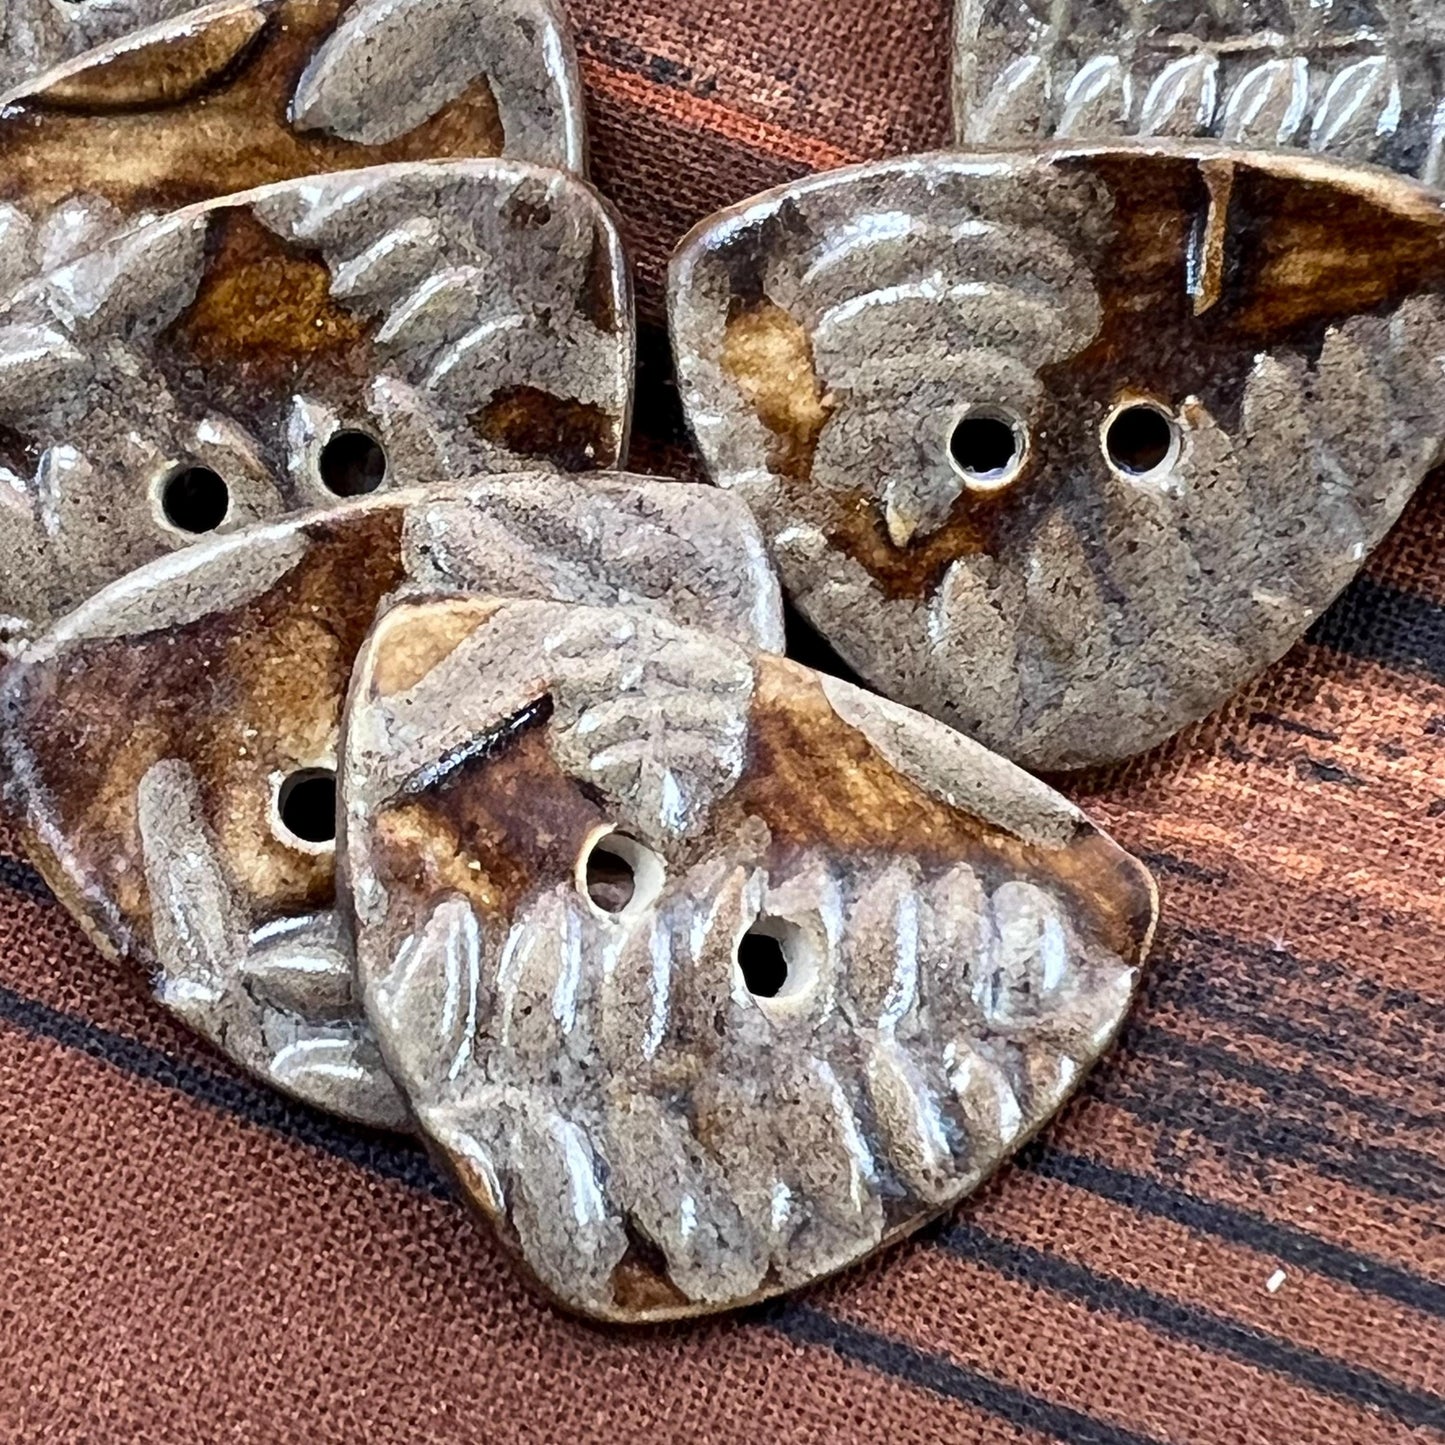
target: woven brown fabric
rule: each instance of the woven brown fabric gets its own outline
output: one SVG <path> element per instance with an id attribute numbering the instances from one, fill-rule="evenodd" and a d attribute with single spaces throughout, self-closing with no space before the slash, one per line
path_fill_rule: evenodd
<path id="1" fill-rule="evenodd" d="M 1367 573 L 1289 657 L 1219 715 L 1150 758 L 1064 787 L 1157 869 L 1167 917 L 1140 1006 L 1115 1053 L 1065 1115 L 976 1201 L 924 1235 L 837 1282 L 742 1318 L 647 1334 L 607 1333 L 563 1318 L 528 1294 L 411 1145 L 365 1135 L 280 1100 L 238 1076 L 149 1004 L 138 984 L 94 953 L 23 861 L 12 829 L 0 845 L 0 1442 L 765 1442 L 1257 1442 L 1298 1445 L 1445 1440 L 1445 483 L 1429 483 Z M 682 435 L 660 322 L 664 259 L 682 231 L 713 208 L 816 167 L 942 144 L 947 132 L 947 0 L 576 0 L 599 184 L 622 211 L 639 270 L 644 329 L 638 464 L 696 475 Z"/>

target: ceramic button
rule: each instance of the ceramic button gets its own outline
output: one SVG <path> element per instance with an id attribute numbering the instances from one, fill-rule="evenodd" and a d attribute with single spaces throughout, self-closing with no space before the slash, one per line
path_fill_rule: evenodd
<path id="1" fill-rule="evenodd" d="M 633 327 L 627 271 L 614 224 L 591 188 L 566 174 L 502 160 L 380 167 L 289 182 L 181 211 L 119 237 L 45 277 L 0 319 L 0 465 L 9 516 L 0 536 L 0 611 L 9 648 L 132 567 L 203 536 L 291 510 L 396 486 L 548 466 L 565 471 L 607 470 L 624 457 L 632 396 Z"/>
<path id="2" fill-rule="evenodd" d="M 600 1320 L 648 1321 L 732 1307 L 809 1282 L 851 1264 L 957 1202 L 1054 1113 L 1118 1030 L 1153 929 L 1156 896 L 1148 872 L 1049 788 L 945 726 L 779 657 L 639 611 L 467 598 L 401 604 L 381 620 L 358 660 L 342 745 L 343 872 L 356 922 L 359 985 L 385 1057 L 418 1122 L 478 1209 L 555 1299 Z"/>
<path id="3" fill-rule="evenodd" d="M 755 508 L 786 588 L 807 618 L 866 681 L 897 700 L 928 710 L 1032 769 L 1072 768 L 1129 756 L 1212 711 L 1297 640 L 1356 573 L 1438 457 L 1445 424 L 1445 223 L 1436 194 L 1402 178 L 1321 158 L 1158 145 L 920 156 L 830 172 L 763 195 L 702 223 L 673 262 L 671 316 L 684 405 L 711 477 Z"/>

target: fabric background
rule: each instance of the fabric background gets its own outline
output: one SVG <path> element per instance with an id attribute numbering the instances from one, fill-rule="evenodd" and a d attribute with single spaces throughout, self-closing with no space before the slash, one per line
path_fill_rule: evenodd
<path id="1" fill-rule="evenodd" d="M 1365 575 L 1289 657 L 1217 717 L 1144 761 L 1064 786 L 1158 871 L 1167 914 L 1142 999 L 1117 1051 L 1058 1122 L 970 1206 L 869 1266 L 794 1300 L 725 1321 L 640 1334 L 605 1332 L 563 1318 L 528 1294 L 413 1146 L 363 1134 L 268 1094 L 233 1071 L 149 1004 L 137 983 L 94 953 L 22 859 L 11 830 L 0 835 L 0 1442 L 777 1442 L 1246 1442 L 1368 1445 L 1445 1438 L 1445 484 L 1429 482 Z M 589 89 L 596 180 L 621 211 L 637 265 L 644 331 L 637 466 L 695 476 L 669 382 L 660 303 L 666 255 L 687 227 L 716 207 L 815 168 L 943 144 L 947 135 L 947 0 L 572 0 Z"/>

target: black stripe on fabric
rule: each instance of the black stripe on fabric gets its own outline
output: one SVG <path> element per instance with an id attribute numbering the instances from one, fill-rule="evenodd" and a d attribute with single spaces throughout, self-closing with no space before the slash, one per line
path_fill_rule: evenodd
<path id="1" fill-rule="evenodd" d="M 1365 780 L 1332 763 L 1305 755 L 1295 758 L 1294 768 L 1297 777 L 1304 781 L 1328 785 L 1355 787 L 1367 786 Z"/>
<path id="2" fill-rule="evenodd" d="M 252 1084 L 172 1059 L 160 1051 L 0 986 L 0 1018 L 33 1036 L 44 1037 L 113 1066 L 127 1074 L 176 1091 L 196 1101 L 325 1152 L 341 1160 L 430 1195 L 452 1199 L 452 1192 L 424 1154 L 402 1139 L 368 1133 Z M 825 1345 L 906 1382 L 971 1404 L 1011 1422 L 1049 1430 L 1078 1445 L 1160 1445 L 1146 1437 L 1112 1427 L 1081 1412 L 1033 1396 L 867 1330 L 786 1301 L 755 1316 L 801 1342 Z"/>
<path id="3" fill-rule="evenodd" d="M 1293 735 L 1308 737 L 1318 741 L 1337 745 L 1341 740 L 1338 733 L 1320 729 L 1296 720 L 1286 718 L 1276 713 L 1265 710 L 1256 710 L 1250 714 L 1249 723 L 1254 726 L 1271 726 Z"/>
<path id="4" fill-rule="evenodd" d="M 1223 948 L 1243 963 L 1261 969 L 1260 987 L 1270 989 L 1276 976 L 1302 977 L 1326 993 L 1329 1006 L 1338 1006 L 1337 1000 L 1351 996 L 1385 1015 L 1427 1022 L 1445 1031 L 1445 1000 L 1414 990 L 1386 984 L 1355 971 L 1353 965 L 1314 957 L 1307 958 L 1273 944 L 1243 940 L 1199 924 L 1178 930 L 1183 937 L 1204 948 Z M 1353 1024 L 1368 1021 L 1367 1017 L 1354 1012 L 1343 1016 Z"/>
<path id="5" fill-rule="evenodd" d="M 1445 683 L 1445 605 L 1426 597 L 1400 589 L 1367 575 L 1361 575 L 1310 628 L 1306 639 L 1313 644 L 1402 671 L 1421 673 Z"/>
<path id="6" fill-rule="evenodd" d="M 54 895 L 39 872 L 27 863 L 15 858 L 0 856 L 0 888 L 7 889 L 29 897 L 48 902 L 56 902 Z"/>
<path id="7" fill-rule="evenodd" d="M 1303 1231 L 1275 1224 L 1236 1208 L 1207 1201 L 1160 1182 L 1034 1144 L 1016 1159 L 1018 1165 L 1107 1199 L 1253 1249 L 1440 1318 L 1445 1318 L 1445 1286 L 1401 1268 L 1329 1243 Z M 33 1033 L 44 1035 L 144 1077 L 164 1081 L 192 1097 L 235 1112 L 265 1127 L 283 1130 L 342 1157 L 353 1158 L 355 1131 L 335 1120 L 243 1082 L 176 1063 L 160 1053 L 70 1015 L 63 1014 L 0 986 L 0 1016 Z M 416 1155 L 433 1182 L 418 1186 L 443 1195 L 447 1190 L 423 1155 Z M 301 1122 L 289 1129 L 279 1116 L 293 1115 Z M 392 1177 L 403 1177 L 382 1164 L 377 1171 Z M 384 1148 L 404 1148 L 387 1140 Z"/>
<path id="8" fill-rule="evenodd" d="M 0 985 L 0 1018 L 33 1036 L 47 1038 L 145 1081 L 154 1083 L 249 1123 L 296 1140 L 342 1160 L 437 1197 L 451 1197 L 451 1190 L 420 1148 L 398 1137 L 366 1131 L 286 1098 L 255 1083 L 178 1060 L 157 1049 L 40 1002 Z"/>
<path id="9" fill-rule="evenodd" d="M 0 986 L 0 1017 L 29 1033 L 47 1038 L 141 1078 L 435 1197 L 452 1198 L 450 1189 L 423 1153 L 407 1141 L 348 1125 L 244 1080 L 176 1060 L 162 1052 Z M 935 1230 L 937 1241 L 1017 1278 L 1026 1264 L 1047 1287 L 1286 1374 L 1308 1386 L 1389 1410 L 1392 1398 L 1400 1410 L 1437 1408 L 1440 1403 L 1353 1367 L 1257 1334 L 1248 1328 L 1094 1274 L 1080 1266 L 987 1235 L 964 1221 Z M 1196 1199 L 1151 1181 L 1034 1144 L 1016 1162 L 1035 1174 L 1082 1188 L 1136 1211 L 1163 1217 L 1445 1318 L 1445 1288 L 1290 1229 Z M 885 1340 L 888 1351 L 896 1348 L 947 1371 L 956 1368 Z M 1147 1297 L 1150 1307 L 1140 1310 L 1135 1296 Z M 1345 1386 L 1360 1384 L 1362 1394 L 1348 1394 Z"/>
<path id="10" fill-rule="evenodd" d="M 1222 995 L 1217 978 L 1202 974 L 1195 988 L 1188 984 L 1193 965 L 1186 961 L 1169 971 L 1173 960 L 1157 956 L 1149 965 L 1150 997 L 1297 1048 L 1317 1050 L 1322 1036 L 1335 1031 L 1350 1038 L 1354 1051 L 1349 1062 L 1368 1065 L 1385 1078 L 1393 1078 L 1403 1060 L 1417 1062 L 1432 1052 L 1425 1040 L 1414 1038 L 1378 1040 L 1389 1056 L 1371 1064 L 1357 1050 L 1371 1032 L 1371 1015 L 1351 1009 L 1339 1019 L 1338 987 L 1332 990 L 1328 1017 L 1335 1023 L 1304 1022 L 1269 1011 L 1276 998 L 1266 978 L 1254 982 L 1254 988 L 1233 1007 Z M 1442 1011 L 1441 1004 L 1415 993 L 1371 984 L 1333 964 L 1306 962 L 1281 948 L 1262 948 L 1208 929 L 1184 929 L 1176 935 L 1194 949 L 1225 950 L 1235 957 L 1292 974 L 1328 971 L 1328 981 L 1351 979 L 1356 991 L 1384 1009 L 1433 1023 Z M 57 902 L 40 873 L 18 858 L 0 857 L 0 887 L 49 903 Z M 1382 1101 L 1354 1101 L 1354 1107 L 1387 1120 L 1409 1119 L 1409 1110 L 1397 1111 Z M 1214 881 L 1214 876 L 1180 858 L 1168 857 L 1168 871 L 1195 871 L 1201 881 Z M 1314 1091 L 1329 1095 L 1334 1103 L 1346 1103 L 1340 1087 L 1321 1081 Z M 1150 867 L 1165 867 L 1165 854 L 1141 854 Z M 1142 1025 L 1130 1029 L 1130 1038 L 1142 1038 L 1152 1032 L 1152 1026 Z M 1252 975 L 1231 981 L 1234 990 L 1250 986 Z M 807 625 L 790 613 L 788 627 Z M 1230 1071 L 1247 1068 L 1231 1056 Z M 839 663 L 837 675 L 848 675 Z"/>
<path id="11" fill-rule="evenodd" d="M 1160 1059 L 1170 1064 L 1186 1062 L 1193 1073 L 1207 1072 L 1224 1079 L 1234 1079 L 1269 1095 L 1276 1108 L 1297 1100 L 1302 1105 L 1349 1112 L 1390 1130 L 1402 1130 L 1438 1138 L 1438 1131 L 1445 1126 L 1445 1112 L 1417 1113 L 1408 1107 L 1357 1092 L 1323 1077 L 1310 1067 L 1297 1068 L 1265 1063 L 1213 1042 L 1190 1040 L 1163 1026 L 1142 1021 L 1125 1026 L 1128 1046 L 1133 1057 Z M 1375 1146 L 1364 1140 L 1359 1147 L 1372 1151 Z"/>
<path id="12" fill-rule="evenodd" d="M 786 1301 L 763 1311 L 758 1317 L 796 1343 L 827 1348 L 843 1358 L 947 1399 L 972 1405 L 1023 1429 L 1050 1435 L 1071 1445 L 1162 1445 L 1154 1438 L 1101 1420 L 974 1371 L 939 1356 L 840 1319 L 805 1304 Z"/>
<path id="13" fill-rule="evenodd" d="M 717 77 L 710 73 L 699 75 L 691 66 L 649 52 L 624 37 L 604 32 L 584 23 L 577 23 L 574 28 L 580 51 L 623 71 L 639 76 L 666 89 L 680 90 L 700 98 L 709 98 L 717 91 Z"/>
<path id="14" fill-rule="evenodd" d="M 1153 850 L 1135 850 L 1135 856 L 1152 871 L 1188 879 L 1193 882 L 1208 885 L 1217 885 L 1229 881 L 1226 874 L 1175 854 Z"/>
<path id="15" fill-rule="evenodd" d="M 1182 1056 L 1174 1058 L 1174 1068 L 1149 1067 L 1145 1079 L 1143 1070 L 1114 1068 L 1091 1073 L 1083 1087 L 1084 1094 L 1148 1125 L 1163 1126 L 1175 1132 L 1194 1131 L 1210 1143 L 1248 1163 L 1275 1161 L 1307 1164 L 1315 1172 L 1390 1199 L 1435 1206 L 1445 1193 L 1445 1168 L 1438 1160 L 1414 1150 L 1357 1140 L 1303 1116 L 1303 1110 L 1284 1112 L 1289 1100 L 1276 1099 L 1246 1108 L 1220 1099 L 1203 1087 L 1201 1077 Z"/>
<path id="16" fill-rule="evenodd" d="M 1432 1316 L 1445 1320 L 1445 1284 L 1327 1241 L 1291 1225 L 1276 1223 L 1231 1205 L 1205 1200 L 1162 1182 L 1036 1142 L 1017 1157 L 1015 1165 L 1048 1179 L 1075 1187 L 1119 1205 L 1234 1244 Z"/>
<path id="17" fill-rule="evenodd" d="M 1156 1002 L 1165 1001 L 1202 1019 L 1230 1027 L 1234 1040 L 1242 1042 L 1244 1035 L 1252 1034 L 1301 1051 L 1312 1057 L 1319 1057 L 1325 1040 L 1319 1023 L 1270 1014 L 1266 1011 L 1267 999 L 1226 1000 L 1202 989 L 1196 994 L 1177 994 L 1164 988 L 1154 996 Z M 1401 1069 L 1408 1068 L 1418 1075 L 1417 1082 L 1431 1083 L 1431 1075 L 1424 1075 L 1418 1064 L 1422 1055 L 1411 1055 L 1406 1049 L 1396 1048 L 1386 1056 L 1366 1057 L 1358 1054 L 1345 1058 L 1338 1049 L 1330 1049 L 1322 1055 L 1343 1067 L 1359 1069 L 1389 1084 L 1397 1082 Z M 1402 1105 L 1400 1115 L 1431 1122 L 1437 1115 L 1413 1115 Z M 1390 1108 L 1383 1101 L 1374 1100 L 1381 1111 Z"/>
<path id="18" fill-rule="evenodd" d="M 1330 988 L 1325 980 L 1318 999 L 1291 999 L 1282 995 L 1279 979 L 1264 972 L 1221 979 L 1220 970 L 1202 959 L 1172 968 L 1161 966 L 1146 974 L 1145 985 L 1151 1005 L 1171 1007 L 1302 1049 L 1312 1058 L 1326 1058 L 1351 1071 L 1362 1069 L 1389 1083 L 1396 1082 L 1403 1067 L 1421 1078 L 1420 1065 L 1445 1044 L 1445 1031 L 1430 1015 L 1433 1001 L 1425 1000 L 1418 1011 L 1379 998 L 1363 1000 L 1370 1006 L 1367 1013 L 1349 1006 L 1347 981 Z M 1445 1085 L 1444 1057 L 1438 1080 Z M 1275 1012 L 1292 1006 L 1295 1012 Z"/>
<path id="19" fill-rule="evenodd" d="M 1317 1022 L 1304 1023 L 1268 1011 L 1274 992 L 1261 982 L 1236 1008 L 1226 1001 L 1215 977 L 1202 975 L 1195 988 L 1188 983 L 1193 964 L 1160 955 L 1149 964 L 1149 995 L 1220 1022 L 1238 1025 L 1287 1045 L 1316 1049 L 1328 1029 Z M 1337 965 L 1308 964 L 1279 948 L 1259 949 L 1223 934 L 1190 929 L 1177 934 L 1194 949 L 1226 949 L 1233 956 L 1255 962 L 1258 954 L 1274 969 L 1292 972 L 1331 970 L 1331 978 L 1346 977 Z M 1414 1120 L 1409 1112 L 1380 1101 L 1353 1100 L 1337 1085 L 1330 1085 L 1312 1073 L 1290 1075 L 1336 1104 L 1349 1105 L 1390 1124 Z M 19 858 L 0 857 L 0 887 L 46 903 L 57 902 L 42 876 Z M 1379 1060 L 1376 1072 L 1393 1078 L 1404 1058 L 1416 1061 L 1432 1052 L 1422 1039 L 1379 1040 L 1390 1056 Z M 1433 1021 L 1440 1004 L 1404 991 L 1376 989 L 1381 1007 Z M 1370 1031 L 1371 1016 L 1350 1009 L 1337 1023 L 1354 1045 L 1353 1062 L 1361 1062 L 1357 1048 Z M 1130 1039 L 1156 1050 L 1166 1035 L 1148 1024 L 1130 1028 Z M 1243 1075 L 1249 1065 L 1224 1051 L 1218 1051 L 1218 1069 Z M 1203 1047 L 1168 1034 L 1171 1045 L 1198 1051 Z M 1160 862 L 1158 854 L 1143 856 L 1153 866 Z M 797 617 L 789 616 L 789 626 L 805 627 Z M 1246 987 L 1251 980 L 1239 978 L 1232 987 Z M 1187 860 L 1170 860 L 1181 872 Z M 1332 997 L 1331 1018 L 1341 1005 Z M 1354 979 L 1357 988 L 1367 988 L 1367 981 Z M 1419 1122 L 1435 1124 L 1431 1117 Z"/>
<path id="20" fill-rule="evenodd" d="M 1315 1050 L 1335 1048 L 1337 1056 L 1352 1063 L 1362 1060 L 1367 1044 L 1390 1053 L 1383 1071 L 1391 1077 L 1405 1061 L 1413 1066 L 1445 1044 L 1445 1001 L 1415 990 L 1393 986 L 1357 972 L 1348 964 L 1316 957 L 1307 958 L 1278 945 L 1249 941 L 1201 925 L 1176 923 L 1168 929 L 1169 952 L 1159 949 L 1146 966 L 1146 984 L 1152 996 L 1207 1009 L 1223 988 L 1263 1016 L 1281 1001 L 1281 984 L 1301 981 L 1313 996 L 1299 1002 L 1308 1009 L 1310 1025 L 1318 1032 L 1312 1043 Z M 1242 967 L 1222 982 L 1214 961 L 1221 952 Z M 1429 1038 L 1420 1031 L 1427 1028 L 1437 1032 Z"/>
<path id="21" fill-rule="evenodd" d="M 1257 1063 L 1218 1045 L 1188 1039 L 1137 1014 L 1126 1024 L 1121 1066 L 1094 1072 L 1084 1087 L 1089 1095 L 1146 1123 L 1179 1126 L 1251 1163 L 1272 1159 L 1307 1162 L 1321 1174 L 1391 1198 L 1431 1204 L 1445 1191 L 1445 1166 L 1430 1150 L 1405 1147 L 1409 1134 L 1432 1144 L 1439 1124 L 1433 1115 L 1348 1090 L 1310 1068 Z M 1394 990 L 1360 979 L 1340 965 L 1302 960 L 1281 950 L 1256 948 L 1211 932 L 1177 931 L 1151 961 L 1144 984 L 1148 999 L 1304 1048 L 1312 1055 L 1331 1050 L 1333 1040 L 1349 1040 L 1350 1053 L 1334 1050 L 1335 1061 L 1345 1068 L 1366 1067 L 1388 1085 L 1405 1066 L 1428 1085 L 1437 1048 L 1433 1000 L 1407 1001 Z M 1304 1003 L 1308 1025 L 1274 1015 L 1279 980 L 1299 977 L 1325 993 L 1320 1004 Z M 1221 951 L 1260 968 L 1223 984 L 1208 957 Z M 1208 1086 L 1208 1077 L 1238 1081 L 1263 1096 L 1260 1104 L 1222 1098 Z M 1342 1120 L 1343 1109 L 1390 1131 L 1389 1144 L 1363 1136 Z M 1371 1011 L 1349 1007 L 1349 993 L 1361 996 Z M 1172 946 L 1187 943 L 1186 957 Z"/>
<path id="22" fill-rule="evenodd" d="M 952 1253 L 978 1262 L 1005 1276 L 1081 1302 L 1092 1311 L 1105 1310 L 1214 1352 L 1222 1353 L 1362 1407 L 1386 1413 L 1411 1426 L 1445 1428 L 1445 1398 L 1406 1387 L 1368 1370 L 1347 1364 L 1239 1322 L 1117 1279 L 1102 1277 L 1079 1264 L 988 1233 L 968 1221 L 958 1221 L 940 1233 L 939 1242 Z"/>

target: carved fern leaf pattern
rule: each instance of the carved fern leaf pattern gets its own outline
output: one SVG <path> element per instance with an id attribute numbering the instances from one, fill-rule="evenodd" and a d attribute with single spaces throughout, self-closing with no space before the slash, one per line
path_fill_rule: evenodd
<path id="1" fill-rule="evenodd" d="M 496 104 L 504 156 L 581 173 L 586 159 L 577 61 L 563 15 L 553 0 L 353 0 L 313 53 L 291 96 L 282 91 L 269 97 L 296 132 L 317 132 L 368 145 L 383 145 L 416 129 L 480 83 Z M 140 59 L 152 47 L 158 53 L 150 104 L 163 106 L 190 97 L 236 61 L 271 15 L 283 27 L 300 23 L 284 0 L 236 0 L 196 7 L 191 0 L 124 0 L 56 5 L 46 0 L 11 0 L 0 14 L 0 93 L 89 99 L 84 84 L 99 78 L 103 94 L 107 68 L 123 70 L 132 89 L 146 81 Z M 176 46 L 177 37 L 201 42 Z"/>
<path id="2" fill-rule="evenodd" d="M 409 509 L 405 541 L 408 571 L 418 584 L 485 594 L 538 597 L 593 605 L 624 604 L 645 606 L 665 597 L 670 618 L 767 651 L 784 652 L 785 639 L 780 595 L 761 535 L 743 504 L 716 490 L 643 483 L 635 479 L 597 478 L 584 487 L 497 482 L 487 486 L 483 505 L 478 495 L 451 502 L 435 502 Z"/>
<path id="3" fill-rule="evenodd" d="M 47 69 L 92 49 L 192 9 L 192 0 L 126 0 L 102 5 L 80 4 L 60 8 L 39 0 L 11 0 L 0 18 L 0 91 L 8 91 L 38 76 Z"/>
<path id="4" fill-rule="evenodd" d="M 295 127 L 321 131 L 369 144 L 383 144 L 416 128 L 479 81 L 485 81 L 497 105 L 506 156 L 581 172 L 585 149 L 576 60 L 562 12 L 551 0 L 372 0 L 359 0 L 318 50 L 298 82 L 289 110 Z"/>
<path id="5" fill-rule="evenodd" d="M 1116 135 L 1214 137 L 1245 147 L 1295 146 L 1349 159 L 1379 162 L 1435 183 L 1441 153 L 1437 132 L 1439 45 L 1428 20 L 1381 9 L 1363 14 L 1344 6 L 1296 7 L 1265 16 L 1254 8 L 1199 7 L 1191 25 L 1121 0 L 1077 0 L 1043 8 L 1027 0 L 969 0 L 955 8 L 955 122 L 960 143 L 977 147 L 1047 139 L 1104 140 Z"/>
<path id="6" fill-rule="evenodd" d="M 343 910 L 323 907 L 300 915 L 277 903 L 268 868 L 295 866 L 297 855 L 271 821 L 279 778 L 299 763 L 323 765 L 333 756 L 351 657 L 342 655 L 331 685 L 319 683 L 307 706 L 275 707 L 262 681 L 289 664 L 298 630 L 360 638 L 392 577 L 408 590 L 627 604 L 707 627 L 717 638 L 770 652 L 783 649 L 781 601 L 754 522 L 738 500 L 683 484 L 622 477 L 578 480 L 537 474 L 433 487 L 359 503 L 322 530 L 305 514 L 159 560 L 103 590 L 25 654 L 10 674 L 8 756 L 12 776 L 25 778 L 25 807 L 56 871 L 70 877 L 92 927 L 153 980 L 161 1001 L 251 1071 L 309 1102 L 373 1125 L 396 1126 L 405 1118 L 353 991 L 354 948 Z M 248 620 L 250 607 L 284 580 L 328 575 L 336 551 L 349 558 L 358 539 L 377 535 L 397 538 L 370 554 L 377 573 L 322 593 L 301 584 L 259 637 Z M 139 766 L 147 763 L 134 803 L 140 855 L 122 809 L 98 818 L 66 812 L 67 783 Z M 441 915 L 421 954 L 448 959 L 441 981 L 451 994 L 474 973 L 481 941 L 469 913 Z M 215 668 L 216 687 L 197 690 L 189 680 L 194 653 L 176 640 L 197 622 L 231 659 L 243 652 L 254 664 Z M 472 998 L 441 1014 L 458 1069 L 481 1001 Z M 70 700 L 60 711 L 88 718 L 71 743 L 53 751 L 57 689 Z M 118 638 L 138 666 L 119 681 L 106 667 Z M 214 740 L 219 729 L 242 741 L 218 778 Z M 307 854 L 302 863 L 323 891 L 330 878 L 331 856 Z M 132 880 L 142 873 L 150 883 L 138 896 Z M 401 755 L 403 776 L 418 763 Z"/>
<path id="7" fill-rule="evenodd" d="M 504 934 L 487 934 L 458 895 L 441 897 L 372 986 L 373 1017 L 395 1051 L 422 1123 L 451 1153 L 488 1178 L 530 1264 L 553 1292 L 586 1311 L 612 1308 L 612 1277 L 634 1231 L 663 1253 L 669 1279 L 691 1303 L 720 1305 L 749 1298 L 771 1271 L 786 1285 L 803 1283 L 875 1249 L 886 1231 L 884 1200 L 903 1198 L 925 1212 L 957 1197 L 1062 1101 L 1063 1093 L 1116 1028 L 1132 988 L 1132 970 L 1081 943 L 1055 899 L 1036 885 L 1005 882 L 990 895 L 970 874 L 967 904 L 956 873 L 919 877 L 895 865 L 859 869 L 807 854 L 783 877 L 703 863 L 670 885 L 654 912 L 624 924 L 599 919 L 569 888 L 547 893 L 522 910 Z M 737 978 L 733 942 L 759 913 L 771 914 L 784 896 L 795 918 L 816 910 L 822 985 L 801 1016 L 762 1011 Z M 589 1200 L 582 1229 L 560 1202 Z M 858 989 L 875 976 L 884 983 L 865 1010 Z M 460 926 L 485 944 L 459 951 L 453 941 Z M 481 1000 L 469 1036 L 455 1028 Z M 969 951 L 926 945 L 968 938 Z M 675 1103 L 680 1085 L 693 1097 L 688 1111 Z"/>
<path id="8" fill-rule="evenodd" d="M 640 822 L 643 839 L 689 833 L 703 826 L 712 802 L 731 788 L 742 771 L 753 674 L 743 654 L 703 634 L 668 636 L 643 618 L 587 613 L 566 622 L 543 643 L 549 656 L 566 665 L 553 692 L 557 722 L 552 741 L 562 766 L 588 778 L 609 797 L 628 799 Z"/>
<path id="9" fill-rule="evenodd" d="M 1207 133 L 1214 117 L 1218 96 L 1219 61 L 1212 55 L 1203 54 L 1182 57 L 1169 63 L 1151 83 L 1140 105 L 1138 131 L 1141 136 L 1190 137 Z"/>

